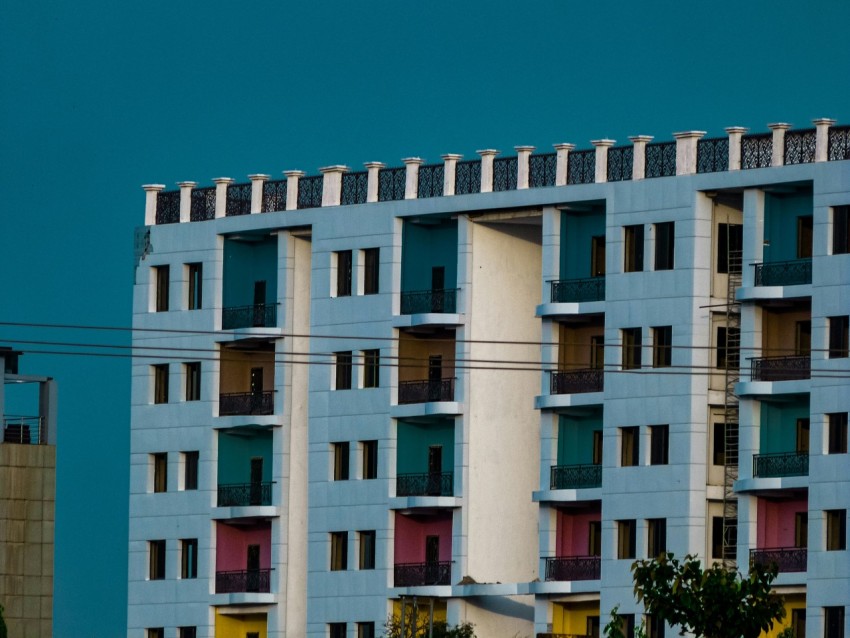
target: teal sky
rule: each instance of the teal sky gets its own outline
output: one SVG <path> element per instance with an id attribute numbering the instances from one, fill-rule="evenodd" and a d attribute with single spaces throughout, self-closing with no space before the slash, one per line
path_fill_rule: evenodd
<path id="1" fill-rule="evenodd" d="M 204 185 L 220 175 L 244 181 L 249 173 L 302 169 L 313 175 L 321 165 L 347 164 L 356 170 L 372 159 L 399 166 L 401 157 L 419 156 L 432 163 L 447 151 L 473 156 L 475 150 L 531 144 L 548 153 L 553 143 L 570 142 L 587 149 L 590 139 L 646 134 L 668 141 L 674 131 L 700 129 L 715 137 L 734 124 L 765 132 L 768 122 L 786 121 L 805 128 L 815 116 L 850 123 L 850 57 L 847 47 L 850 6 L 845 0 L 595 1 L 481 1 L 251 2 L 150 0 L 146 2 L 4 0 L 0 20 L 0 322 L 49 323 L 127 327 L 131 322 L 134 227 L 143 223 L 143 183 L 194 180 Z M 22 363 L 24 372 L 53 375 L 58 381 L 60 403 L 55 582 L 55 637 L 118 637 L 125 634 L 130 368 L 128 358 L 27 354 Z M 28 328 L 0 325 L 0 343 L 36 350 L 66 351 L 67 347 L 19 344 L 20 340 L 129 344 L 129 333 Z"/>

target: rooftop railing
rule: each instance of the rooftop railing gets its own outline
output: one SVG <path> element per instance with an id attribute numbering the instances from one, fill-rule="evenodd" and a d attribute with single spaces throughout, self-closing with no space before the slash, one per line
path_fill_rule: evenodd
<path id="1" fill-rule="evenodd" d="M 298 209 L 304 209 L 318 207 L 322 206 L 323 180 L 323 176 L 312 176 L 301 178 L 298 183 L 299 188 L 297 201 Z"/>
<path id="2" fill-rule="evenodd" d="M 751 358 L 751 381 L 759 381 L 803 380 L 811 378 L 811 355 L 790 355 L 786 356 Z"/>
<path id="3" fill-rule="evenodd" d="M 481 160 L 471 160 L 467 161 L 457 162 L 455 176 L 455 195 L 479 193 L 481 189 Z"/>
<path id="4" fill-rule="evenodd" d="M 812 262 L 810 258 L 785 261 L 755 264 L 755 286 L 779 286 L 811 284 L 812 280 Z"/>
<path id="5" fill-rule="evenodd" d="M 177 191 L 167 191 L 159 194 L 157 199 L 156 218 L 156 224 L 161 224 L 178 223 L 180 220 L 180 204 L 181 194 L 178 189 Z"/>
<path id="6" fill-rule="evenodd" d="M 264 182 L 262 194 L 261 212 L 283 211 L 286 207 L 287 195 L 287 179 L 282 180 L 272 180 Z"/>
<path id="7" fill-rule="evenodd" d="M 368 171 L 361 171 L 359 172 L 345 173 L 342 177 L 341 205 L 352 205 L 365 203 L 367 199 L 368 181 Z"/>
<path id="8" fill-rule="evenodd" d="M 442 561 L 438 562 L 394 564 L 394 587 L 420 586 L 449 585 L 451 580 L 451 561 Z"/>
<path id="9" fill-rule="evenodd" d="M 788 453 L 780 453 L 758 454 L 753 456 L 753 476 L 757 478 L 777 478 L 791 476 L 807 476 L 809 469 L 809 457 L 808 452 L 792 452 Z"/>
<path id="10" fill-rule="evenodd" d="M 607 163 L 607 181 L 611 182 L 631 180 L 633 172 L 634 150 L 632 146 L 621 146 L 608 148 Z"/>
<path id="11" fill-rule="evenodd" d="M 786 132 L 784 138 L 784 163 L 788 165 L 814 162 L 816 155 L 816 128 L 806 129 Z"/>
<path id="12" fill-rule="evenodd" d="M 807 548 L 803 547 L 782 547 L 778 548 L 772 548 L 750 549 L 750 565 L 776 566 L 778 572 L 805 572 L 807 569 Z"/>
<path id="13" fill-rule="evenodd" d="M 249 182 L 245 184 L 233 184 L 228 186 L 227 191 L 225 216 L 233 216 L 251 214 L 252 186 Z"/>
<path id="14" fill-rule="evenodd" d="M 728 170 L 729 162 L 729 140 L 727 136 L 722 138 L 712 138 L 699 140 L 697 146 L 697 173 L 703 173 L 718 172 Z"/>
<path id="15" fill-rule="evenodd" d="M 573 557 L 545 557 L 545 581 L 566 581 L 599 580 L 601 571 L 601 560 L 599 556 L 577 556 Z"/>
<path id="16" fill-rule="evenodd" d="M 645 166 L 645 177 L 650 178 L 672 176 L 676 174 L 676 142 L 661 142 L 646 145 Z"/>
<path id="17" fill-rule="evenodd" d="M 568 169 L 567 184 L 587 184 L 595 182 L 595 150 L 572 151 L 569 156 Z"/>
<path id="18" fill-rule="evenodd" d="M 492 191 L 496 191 L 517 190 L 517 178 L 518 158 L 514 156 L 495 159 L 493 165 L 493 182 Z"/>
<path id="19" fill-rule="evenodd" d="M 443 196 L 444 188 L 444 164 L 433 164 L 419 166 L 417 197 L 421 199 L 435 197 L 439 197 Z"/>
<path id="20" fill-rule="evenodd" d="M 8 415 L 3 418 L 3 427 L 2 440 L 4 443 L 25 444 L 47 444 L 47 429 L 45 426 L 43 417 L 37 416 L 22 416 Z"/>
<path id="21" fill-rule="evenodd" d="M 773 145 L 772 141 L 773 137 L 771 133 L 763 133 L 765 134 L 744 135 L 741 140 L 741 169 L 761 168 L 771 166 L 772 160 Z"/>
<path id="22" fill-rule="evenodd" d="M 557 153 L 549 153 L 547 154 L 531 155 L 529 162 L 529 186 L 532 188 L 554 186 L 556 182 Z"/>
<path id="23" fill-rule="evenodd" d="M 402 200 L 405 198 L 406 176 L 406 168 L 403 167 L 380 169 L 378 181 L 378 201 L 391 201 Z"/>
<path id="24" fill-rule="evenodd" d="M 578 465 L 560 465 L 552 466 L 550 472 L 550 489 L 588 489 L 601 487 L 602 481 L 602 468 L 601 464 L 582 464 Z"/>
<path id="25" fill-rule="evenodd" d="M 193 189 L 191 193 L 190 221 L 203 221 L 215 218 L 216 196 L 216 187 L 207 187 L 203 188 Z"/>

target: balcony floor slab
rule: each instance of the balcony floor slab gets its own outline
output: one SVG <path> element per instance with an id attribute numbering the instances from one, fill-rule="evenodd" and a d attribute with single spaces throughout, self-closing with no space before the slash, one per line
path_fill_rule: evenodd
<path id="1" fill-rule="evenodd" d="M 397 315 L 393 317 L 392 324 L 394 328 L 404 329 L 407 328 L 432 327 L 456 327 L 464 325 L 465 321 L 464 315 L 457 313 L 418 313 L 420 314 L 402 315 Z"/>
<path id="2" fill-rule="evenodd" d="M 280 508 L 276 506 L 234 506 L 230 507 L 213 507 L 211 518 L 215 520 L 242 519 L 266 519 L 275 518 L 280 516 Z"/>
<path id="3" fill-rule="evenodd" d="M 393 418 L 407 418 L 429 416 L 456 416 L 463 413 L 462 404 L 454 401 L 446 401 L 442 402 L 428 402 L 394 405 L 390 406 L 390 416 Z"/>
<path id="4" fill-rule="evenodd" d="M 443 508 L 457 508 L 462 506 L 463 498 L 452 496 L 408 496 L 406 497 L 391 497 L 389 500 L 389 509 L 394 510 L 400 510 L 426 508 L 432 509 Z"/>
<path id="5" fill-rule="evenodd" d="M 540 317 L 552 317 L 587 314 L 599 314 L 604 313 L 605 301 L 596 301 L 594 302 L 544 303 L 536 306 L 535 312 L 535 316 Z"/>
<path id="6" fill-rule="evenodd" d="M 580 406 L 601 405 L 603 402 L 604 392 L 587 392 L 585 393 L 563 394 L 548 394 L 535 396 L 534 403 L 535 409 L 546 410 L 553 409 L 568 408 Z"/>
<path id="7" fill-rule="evenodd" d="M 534 491 L 532 495 L 533 502 L 578 502 L 599 501 L 602 497 L 602 487 L 595 488 L 573 489 L 563 489 L 555 490 L 551 489 Z"/>
<path id="8" fill-rule="evenodd" d="M 744 493 L 757 495 L 761 493 L 774 493 L 780 490 L 801 490 L 808 489 L 809 483 L 809 476 L 790 476 L 786 477 L 744 478 L 735 481 L 734 488 L 735 493 Z"/>

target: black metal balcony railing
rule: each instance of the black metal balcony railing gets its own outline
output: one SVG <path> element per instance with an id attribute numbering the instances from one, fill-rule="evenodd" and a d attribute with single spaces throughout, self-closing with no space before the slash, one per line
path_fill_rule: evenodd
<path id="1" fill-rule="evenodd" d="M 811 355 L 793 355 L 789 356 L 751 358 L 751 381 L 772 381 L 809 379 L 811 375 Z"/>
<path id="2" fill-rule="evenodd" d="M 8 416 L 3 419 L 3 426 L 2 441 L 6 443 L 27 444 L 42 444 L 47 443 L 47 434 L 46 429 L 43 425 L 43 419 L 38 416 Z"/>
<path id="3" fill-rule="evenodd" d="M 493 167 L 493 182 L 492 189 L 494 192 L 510 190 L 517 190 L 518 164 L 518 159 L 515 155 L 510 157 L 498 158 L 494 160 Z"/>
<path id="4" fill-rule="evenodd" d="M 605 299 L 605 276 L 598 276 L 589 278 L 565 280 L 556 280 L 550 281 L 551 289 L 551 303 L 573 303 L 597 301 L 601 301 Z"/>
<path id="5" fill-rule="evenodd" d="M 745 135 L 741 139 L 741 168 L 745 169 L 771 167 L 772 161 L 772 133 L 765 133 L 761 134 Z"/>
<path id="6" fill-rule="evenodd" d="M 217 498 L 217 507 L 252 506 L 266 506 L 271 505 L 272 482 L 262 482 L 260 483 L 232 484 L 224 484 L 218 486 Z"/>
<path id="7" fill-rule="evenodd" d="M 788 165 L 804 163 L 810 163 L 815 161 L 816 145 L 816 128 L 791 131 L 787 131 L 784 138 L 784 164 Z"/>
<path id="8" fill-rule="evenodd" d="M 287 184 L 288 180 L 272 180 L 266 181 L 263 185 L 261 212 L 283 211 L 286 207 L 287 193 Z"/>
<path id="9" fill-rule="evenodd" d="M 245 183 L 241 184 L 230 184 L 227 189 L 225 216 L 236 216 L 250 214 L 251 208 L 252 192 L 253 188 L 251 183 Z"/>
<path id="10" fill-rule="evenodd" d="M 191 193 L 190 221 L 201 221 L 210 220 L 215 217 L 216 197 L 216 187 L 201 188 L 193 189 Z"/>
<path id="11" fill-rule="evenodd" d="M 346 173 L 342 175 L 341 194 L 341 205 L 352 205 L 365 203 L 367 199 L 368 183 L 368 171 L 358 171 L 360 172 Z"/>
<path id="12" fill-rule="evenodd" d="M 180 221 L 180 190 L 176 191 L 168 191 L 160 192 L 157 197 L 157 204 L 155 216 L 155 221 L 158 225 L 162 224 L 177 223 Z"/>
<path id="13" fill-rule="evenodd" d="M 413 563 L 395 564 L 394 569 L 394 587 L 400 587 L 436 585 L 449 585 L 451 578 L 451 561 L 443 561 L 439 562 Z"/>
<path id="14" fill-rule="evenodd" d="M 378 180 L 378 201 L 391 201 L 402 200 L 405 198 L 406 184 L 406 167 L 398 167 L 396 168 L 386 168 L 379 171 Z"/>
<path id="15" fill-rule="evenodd" d="M 843 126 L 839 127 L 830 127 L 828 134 L 828 161 L 837 161 L 850 159 L 850 126 Z"/>
<path id="16" fill-rule="evenodd" d="M 789 261 L 755 264 L 755 286 L 780 286 L 806 284 L 812 284 L 812 259 L 798 259 Z"/>
<path id="17" fill-rule="evenodd" d="M 297 205 L 298 209 L 302 209 L 318 207 L 322 206 L 323 186 L 323 176 L 319 176 L 301 177 L 298 182 L 298 190 Z"/>
<path id="18" fill-rule="evenodd" d="M 398 404 L 406 404 L 446 401 L 454 401 L 454 390 L 455 378 L 446 378 L 448 379 L 405 381 L 399 382 L 398 387 Z"/>
<path id="19" fill-rule="evenodd" d="M 728 170 L 728 156 L 729 146 L 728 137 L 710 138 L 699 140 L 697 144 L 697 173 L 704 173 L 724 171 Z"/>
<path id="20" fill-rule="evenodd" d="M 443 196 L 444 180 L 444 164 L 434 164 L 430 165 L 424 165 L 420 166 L 418 176 L 418 190 L 417 195 L 420 199 L 424 198 L 437 197 Z"/>
<path id="21" fill-rule="evenodd" d="M 658 142 L 660 143 L 647 144 L 645 148 L 645 178 L 672 176 L 676 174 L 676 142 Z"/>
<path id="22" fill-rule="evenodd" d="M 807 569 L 807 548 L 803 547 L 784 547 L 778 548 L 750 549 L 750 563 L 766 566 L 775 565 L 779 572 L 805 572 Z"/>
<path id="23" fill-rule="evenodd" d="M 455 192 L 457 195 L 479 193 L 481 184 L 481 160 L 458 161 L 456 165 L 455 182 Z"/>
<path id="24" fill-rule="evenodd" d="M 789 453 L 779 453 L 759 454 L 753 456 L 753 476 L 759 478 L 798 476 L 807 476 L 809 469 L 809 456 L 807 452 L 791 452 Z"/>
<path id="25" fill-rule="evenodd" d="M 560 465 L 552 466 L 550 472 L 550 489 L 584 489 L 601 487 L 602 481 L 602 468 L 601 464 L 585 464 L 581 465 Z"/>
<path id="26" fill-rule="evenodd" d="M 628 146 L 612 147 L 608 149 L 607 162 L 607 181 L 611 182 L 632 180 L 633 170 L 633 155 L 634 151 L 633 146 Z"/>
<path id="27" fill-rule="evenodd" d="M 596 580 L 600 579 L 600 571 L 601 561 L 599 556 L 580 556 L 576 557 L 545 557 L 545 581 L 565 581 Z"/>
<path id="28" fill-rule="evenodd" d="M 593 392 L 601 392 L 604 388 L 604 373 L 602 369 L 596 368 L 563 371 L 551 371 L 550 393 L 554 395 L 561 394 L 575 394 Z"/>
<path id="29" fill-rule="evenodd" d="M 269 415 L 273 414 L 273 391 L 265 392 L 229 393 L 220 394 L 219 411 L 219 416 L 248 415 Z"/>
<path id="30" fill-rule="evenodd" d="M 428 473 L 402 474 L 397 474 L 396 489 L 396 495 L 400 497 L 405 496 L 453 496 L 453 472 L 430 472 Z"/>
<path id="31" fill-rule="evenodd" d="M 270 303 L 266 304 L 258 304 L 246 306 L 222 308 L 222 329 L 226 330 L 253 327 L 272 327 L 276 325 L 276 317 L 277 303 Z"/>
<path id="32" fill-rule="evenodd" d="M 457 304 L 457 295 L 458 289 L 441 289 L 439 290 L 433 290 L 411 291 L 401 293 L 401 315 L 428 313 L 455 313 Z"/>
<path id="33" fill-rule="evenodd" d="M 232 593 L 253 592 L 266 593 L 270 592 L 270 581 L 271 569 L 257 569 L 259 570 L 227 571 L 216 572 L 216 593 Z"/>
<path id="34" fill-rule="evenodd" d="M 529 160 L 529 186 L 533 188 L 551 186 L 555 185 L 556 178 L 557 156 L 555 152 L 546 154 L 532 155 Z"/>
<path id="35" fill-rule="evenodd" d="M 568 165 L 567 184 L 583 184 L 594 183 L 595 179 L 595 149 L 590 150 L 574 151 L 568 155 Z"/>

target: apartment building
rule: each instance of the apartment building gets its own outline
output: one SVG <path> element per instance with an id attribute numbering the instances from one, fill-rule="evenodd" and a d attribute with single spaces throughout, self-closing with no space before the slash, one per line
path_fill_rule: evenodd
<path id="1" fill-rule="evenodd" d="M 766 135 L 731 126 L 721 138 L 690 130 L 665 143 L 637 135 L 624 145 L 597 139 L 588 151 L 557 143 L 552 154 L 521 145 L 511 157 L 485 149 L 472 161 L 451 153 L 434 165 L 409 157 L 399 169 L 370 161 L 362 172 L 329 165 L 316 176 L 286 170 L 284 180 L 257 173 L 244 183 L 218 177 L 213 187 L 146 185 L 145 226 L 137 232 L 132 410 L 128 636 L 143 638 L 373 637 L 391 614 L 419 624 L 473 622 L 479 636 L 596 636 L 613 606 L 654 638 L 675 630 L 643 615 L 632 594 L 630 563 L 665 550 L 748 567 L 752 561 L 775 562 L 795 635 L 843 638 L 850 585 L 846 522 L 848 504 L 847 399 L 850 256 L 850 128 L 822 118 L 807 130 L 774 123 Z"/>

